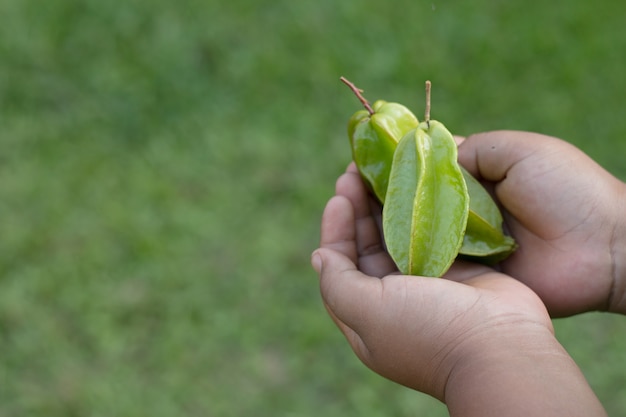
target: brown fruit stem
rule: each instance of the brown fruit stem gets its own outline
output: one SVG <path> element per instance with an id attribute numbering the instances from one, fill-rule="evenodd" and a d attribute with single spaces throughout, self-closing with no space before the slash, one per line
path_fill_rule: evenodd
<path id="1" fill-rule="evenodd" d="M 362 95 L 363 91 L 355 86 L 355 85 L 344 77 L 343 76 L 339 79 L 350 88 L 357 97 L 362 104 L 369 113 L 371 116 L 375 113 L 374 111 L 367 100 Z"/>

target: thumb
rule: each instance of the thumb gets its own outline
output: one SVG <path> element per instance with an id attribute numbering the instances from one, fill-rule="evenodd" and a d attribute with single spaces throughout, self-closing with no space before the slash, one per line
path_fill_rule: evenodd
<path id="1" fill-rule="evenodd" d="M 559 140 L 542 134 L 519 131 L 508 131 L 504 130 L 480 133 L 469 136 L 458 146 L 458 160 L 476 179 L 494 182 L 499 182 L 505 179 L 509 170 L 516 164 L 538 151 L 538 141 L 543 141 L 542 146 Z"/>

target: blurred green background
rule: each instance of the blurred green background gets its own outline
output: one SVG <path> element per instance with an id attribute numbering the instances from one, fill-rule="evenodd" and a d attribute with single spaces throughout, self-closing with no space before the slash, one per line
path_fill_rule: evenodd
<path id="1" fill-rule="evenodd" d="M 204 0 L 57 1 L 1 0 L 0 11 L 0 416 L 445 416 L 446 407 L 431 398 L 389 382 L 362 366 L 324 311 L 308 256 L 318 243 L 319 218 L 337 177 L 351 159 L 344 125 L 359 103 L 338 79 L 342 74 L 366 90 L 366 97 L 402 102 L 421 114 L 425 79 L 433 81 L 433 115 L 457 134 L 503 128 L 531 130 L 561 137 L 580 147 L 619 178 L 626 179 L 625 63 L 624 4 L 612 1 L 479 0 L 379 1 Z M 611 415 L 626 415 L 626 319 L 595 312 L 555 322 L 558 337 L 576 359 Z"/>

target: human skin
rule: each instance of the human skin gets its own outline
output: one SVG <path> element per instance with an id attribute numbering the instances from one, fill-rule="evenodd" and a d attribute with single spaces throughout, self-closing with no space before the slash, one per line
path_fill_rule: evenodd
<path id="1" fill-rule="evenodd" d="M 622 312 L 624 306 L 620 262 L 623 257 L 623 225 L 613 217 L 623 212 L 624 185 L 575 148 L 558 139 L 518 132 L 493 132 L 460 139 L 459 158 L 469 171 L 480 178 L 502 204 L 507 226 L 520 245 L 515 255 L 496 269 L 457 261 L 442 279 L 399 275 L 384 247 L 379 228 L 380 209 L 369 196 L 353 164 L 337 181 L 336 194 L 328 203 L 323 216 L 320 247 L 312 256 L 313 267 L 319 272 L 322 297 L 329 313 L 346 337 L 358 357 L 370 368 L 391 380 L 431 395 L 446 403 L 452 416 L 574 415 L 601 416 L 606 414 L 577 366 L 554 337 L 549 313 L 560 316 L 597 309 Z M 577 244 L 599 256 L 595 260 L 575 250 Z"/>
<path id="2" fill-rule="evenodd" d="M 576 147 L 560 139 L 533 133 L 514 131 L 496 131 L 472 135 L 465 140 L 459 139 L 459 161 L 471 173 L 489 187 L 502 207 L 506 226 L 519 244 L 519 249 L 500 265 L 500 270 L 527 284 L 539 295 L 553 317 L 562 317 L 593 310 L 626 313 L 626 185 L 609 173 Z"/>
<path id="3" fill-rule="evenodd" d="M 554 416 L 559 415 L 604 416 L 603 409 L 576 365 L 555 339 L 549 315 L 540 299 L 522 283 L 486 267 L 468 263 L 456 263 L 443 279 L 399 275 L 381 243 L 375 214 L 369 211 L 368 197 L 358 174 L 352 171 L 341 177 L 337 184 L 337 195 L 329 201 L 323 216 L 321 248 L 313 254 L 312 263 L 320 275 L 321 293 L 328 312 L 345 336 L 358 357 L 370 368 L 388 379 L 433 396 L 447 404 L 451 416 Z"/>

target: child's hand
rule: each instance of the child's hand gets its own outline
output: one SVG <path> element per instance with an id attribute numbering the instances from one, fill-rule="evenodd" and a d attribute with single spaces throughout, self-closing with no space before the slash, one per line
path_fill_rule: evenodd
<path id="1" fill-rule="evenodd" d="M 564 316 L 592 310 L 605 310 L 624 313 L 626 309 L 625 289 L 626 277 L 626 186 L 575 147 L 559 139 L 526 132 L 501 131 L 472 135 L 459 146 L 459 161 L 491 190 L 504 209 L 505 223 L 519 245 L 519 249 L 501 265 L 501 271 L 525 283 L 539 295 L 553 316 Z"/>
<path id="2" fill-rule="evenodd" d="M 568 415 L 580 412 L 587 416 L 604 415 L 602 408 L 575 364 L 554 338 L 550 317 L 538 296 L 521 282 L 486 267 L 469 263 L 455 263 L 443 279 L 398 275 L 393 262 L 383 247 L 378 226 L 380 207 L 372 204 L 357 172 L 353 166 L 337 181 L 337 195 L 328 202 L 322 219 L 321 246 L 312 256 L 313 265 L 320 275 L 321 293 L 328 312 L 346 337 L 356 354 L 368 367 L 391 380 L 436 397 L 447 404 L 451 415 L 476 416 L 543 415 Z"/>

